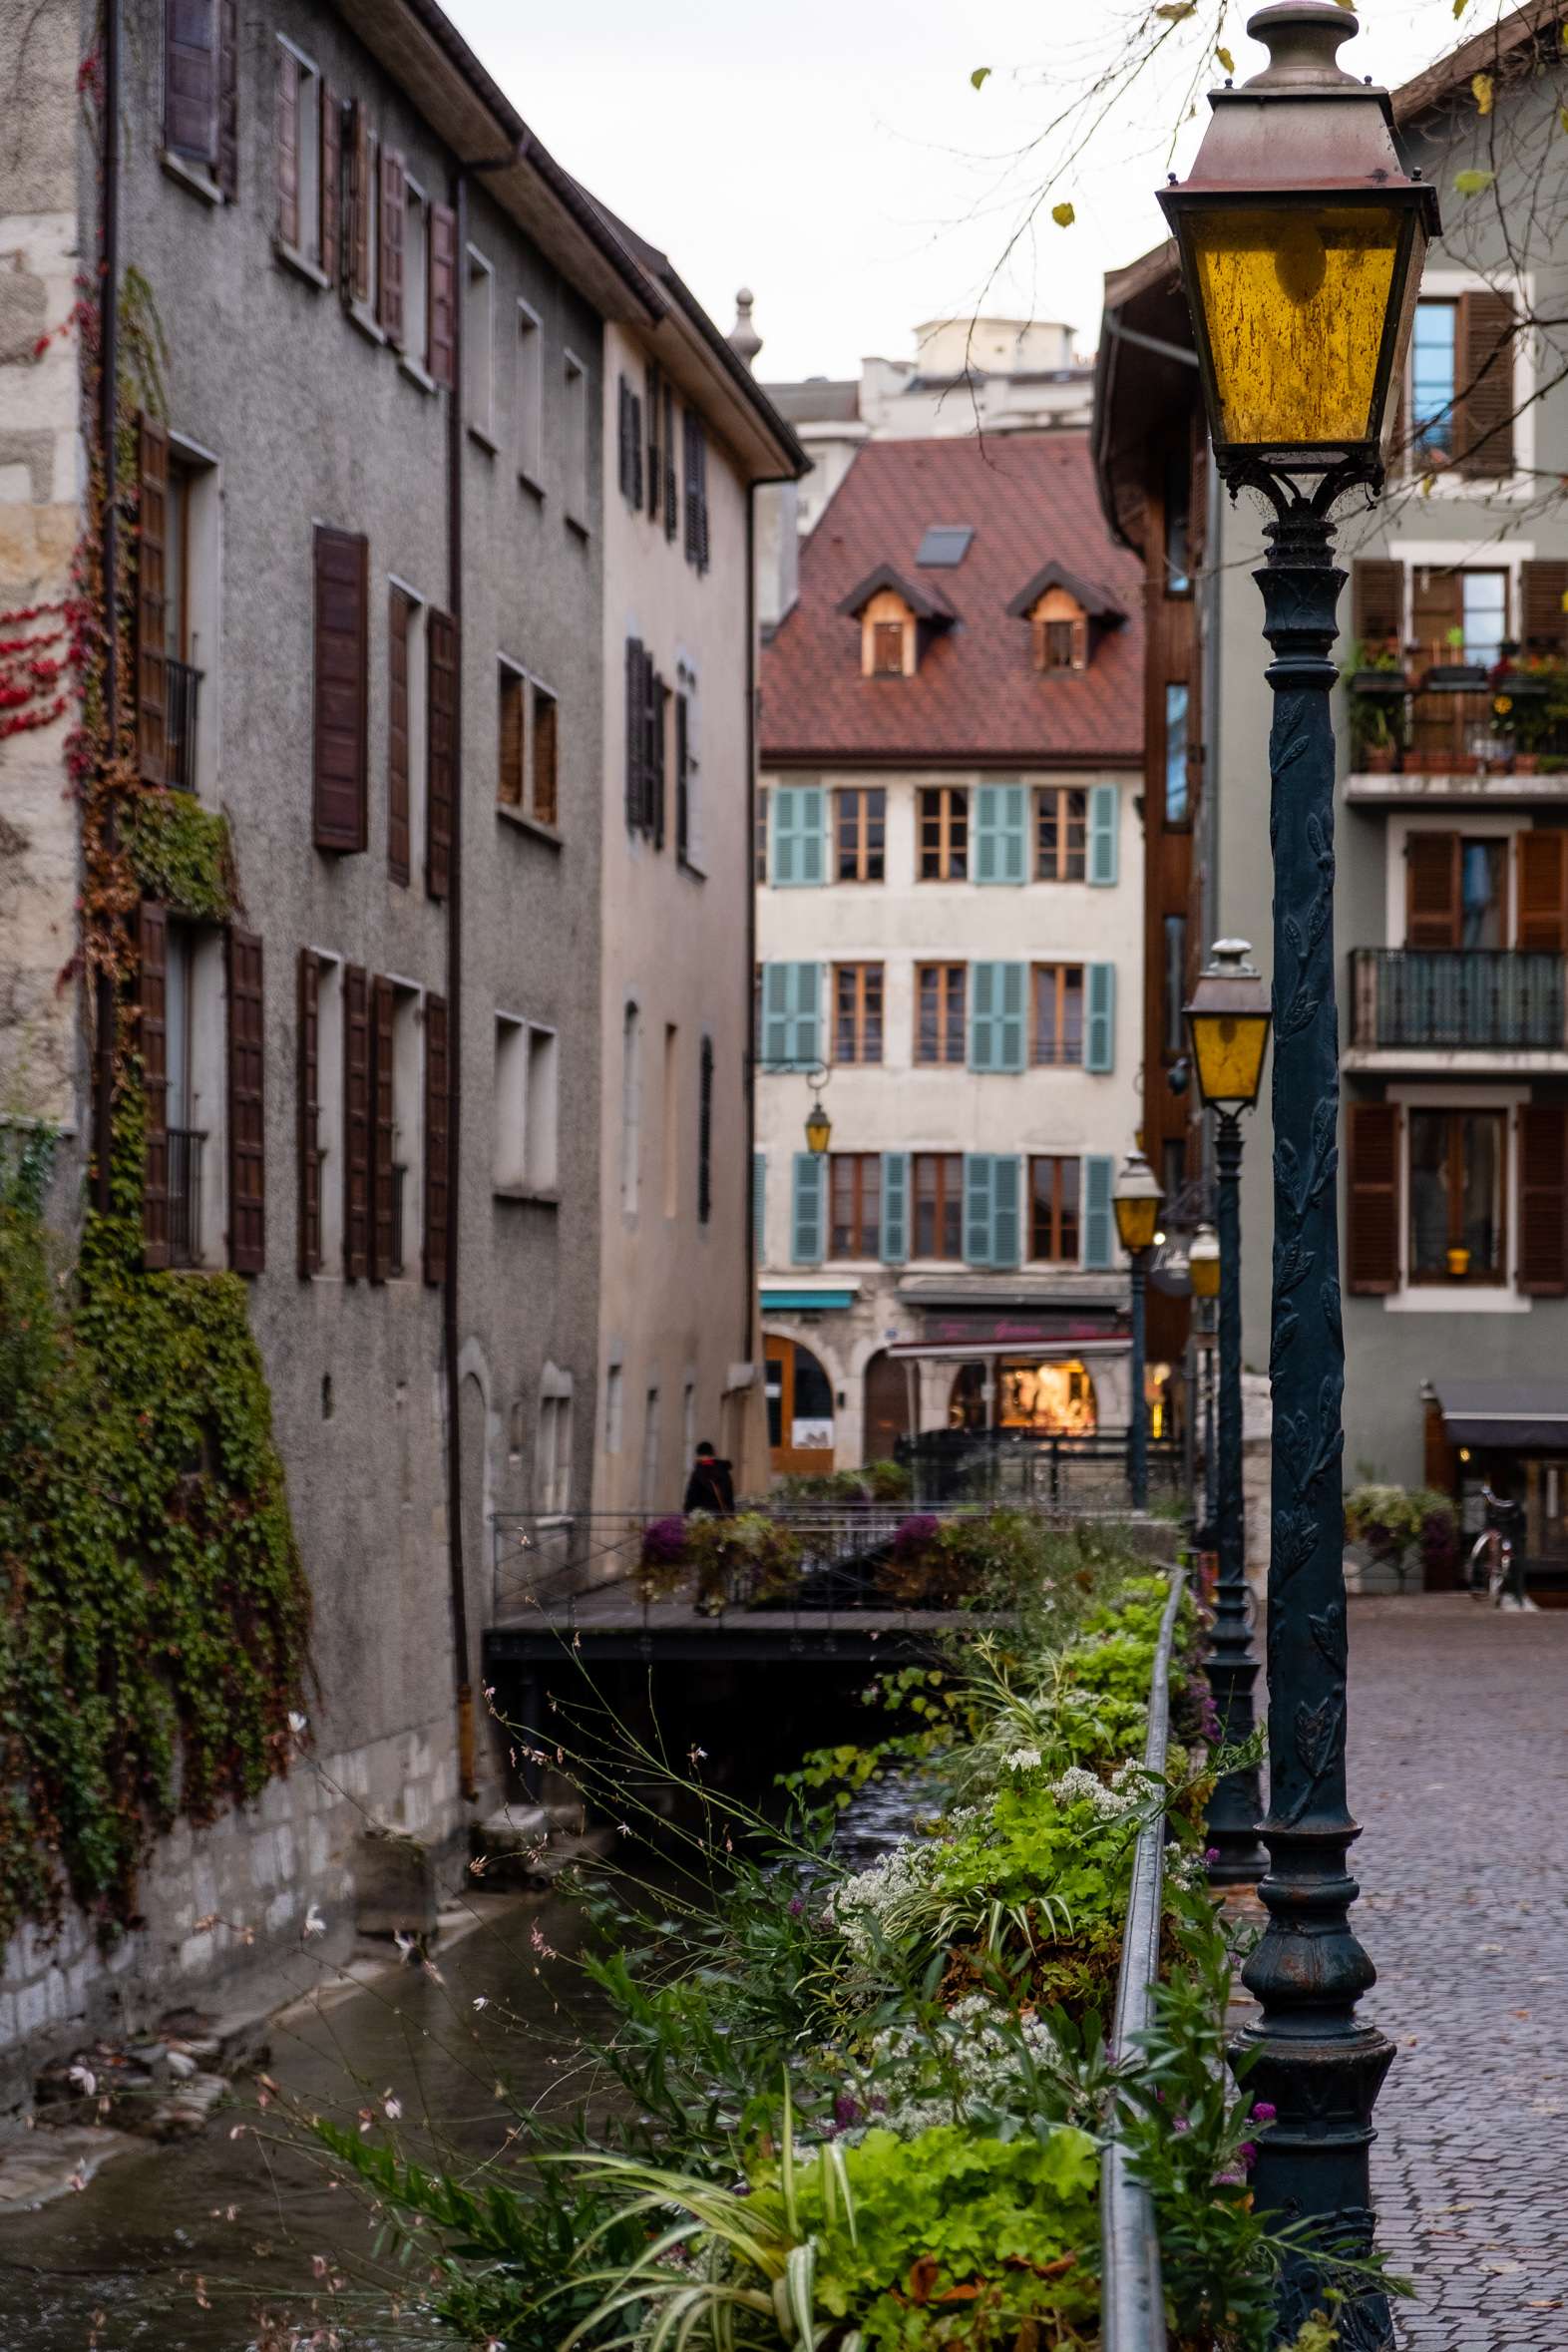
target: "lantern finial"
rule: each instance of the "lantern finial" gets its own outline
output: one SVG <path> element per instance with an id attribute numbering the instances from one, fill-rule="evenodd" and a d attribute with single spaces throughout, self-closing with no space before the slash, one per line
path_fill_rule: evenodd
<path id="1" fill-rule="evenodd" d="M 1365 88 L 1338 63 L 1337 49 L 1360 30 L 1357 18 L 1332 0 L 1278 0 L 1278 4 L 1263 8 L 1248 19 L 1247 33 L 1270 49 L 1270 65 L 1243 85 L 1247 90 L 1288 92 L 1339 85 Z"/>

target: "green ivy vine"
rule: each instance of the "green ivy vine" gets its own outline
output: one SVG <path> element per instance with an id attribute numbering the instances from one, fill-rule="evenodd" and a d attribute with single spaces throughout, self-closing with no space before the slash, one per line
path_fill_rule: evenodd
<path id="1" fill-rule="evenodd" d="M 239 899 L 236 872 L 226 818 L 202 807 L 189 795 L 160 788 L 145 789 L 130 801 L 125 819 L 125 848 L 138 883 L 145 894 L 191 920 L 222 924 L 238 911 Z"/>

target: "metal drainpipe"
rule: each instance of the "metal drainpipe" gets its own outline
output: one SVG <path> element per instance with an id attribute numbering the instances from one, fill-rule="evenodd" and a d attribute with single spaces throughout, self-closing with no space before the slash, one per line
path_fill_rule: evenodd
<path id="1" fill-rule="evenodd" d="M 446 1262 L 443 1289 L 443 1349 L 447 1403 L 448 1548 L 461 1794 L 470 1802 L 477 1795 L 475 1727 L 464 1547 L 460 1405 L 459 1250 L 461 1183 L 462 1027 L 463 667 L 465 656 L 463 625 L 464 272 L 466 251 L 467 174 L 459 164 L 451 180 L 456 254 L 453 289 L 453 372 L 448 411 L 448 607 L 454 626 L 453 782 L 450 825 L 447 981 L 449 1077 Z"/>
<path id="2" fill-rule="evenodd" d="M 118 551 L 118 460 L 116 438 L 118 403 L 118 326 L 121 29 L 120 0 L 104 0 L 104 128 L 102 162 L 99 424 L 104 492 L 102 543 L 104 617 L 104 675 L 110 761 L 118 749 L 119 612 L 117 590 Z M 101 968 L 95 980 L 94 1201 L 100 1213 L 107 1214 L 111 1205 L 111 1157 L 117 1015 L 116 989 L 112 974 Z M 112 799 L 105 800 L 104 845 L 112 856 L 118 845 L 118 828 Z"/>
<path id="3" fill-rule="evenodd" d="M 755 876 L 755 852 L 757 793 L 757 683 L 755 546 L 755 510 L 758 485 L 748 487 L 746 513 L 746 702 L 745 725 L 746 759 L 746 835 L 744 847 L 747 905 L 745 1002 L 750 1006 L 757 954 L 757 886 Z M 756 1078 L 754 1040 L 749 1009 L 743 1063 L 745 1092 L 744 1113 L 746 1144 L 743 1167 L 746 1286 L 745 1291 L 745 1325 L 739 1362 L 751 1362 L 753 1345 L 760 1345 L 760 1307 L 753 1202 L 753 1171 L 756 1142 Z"/>

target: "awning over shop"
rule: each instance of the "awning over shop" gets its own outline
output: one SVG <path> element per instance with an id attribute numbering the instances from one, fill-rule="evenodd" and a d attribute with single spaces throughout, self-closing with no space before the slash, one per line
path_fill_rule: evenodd
<path id="1" fill-rule="evenodd" d="M 814 1312 L 847 1310 L 855 1304 L 857 1291 L 851 1288 L 817 1288 L 797 1286 L 793 1287 L 763 1287 L 759 1296 L 762 1312 Z"/>
<path id="2" fill-rule="evenodd" d="M 1454 1444 L 1546 1452 L 1568 1452 L 1568 1382 L 1523 1382 L 1444 1378 L 1437 1386 L 1437 1398 L 1448 1439 Z"/>

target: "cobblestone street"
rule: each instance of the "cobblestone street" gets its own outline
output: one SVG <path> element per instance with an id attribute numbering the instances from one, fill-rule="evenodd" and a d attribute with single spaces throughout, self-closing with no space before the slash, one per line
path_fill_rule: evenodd
<path id="1" fill-rule="evenodd" d="M 1363 2010 L 1397 2042 L 1397 2057 L 1378 2106 L 1372 2184 L 1390 2264 L 1416 2279 L 1416 2302 L 1402 2306 L 1400 2352 L 1565 2352 L 1568 2338 L 1568 1614 L 1502 1615 L 1463 1596 L 1356 1603 L 1352 1619 L 1351 1806 L 1366 1827 L 1352 1861 L 1365 1890 L 1356 1917 L 1380 1979 Z"/>

